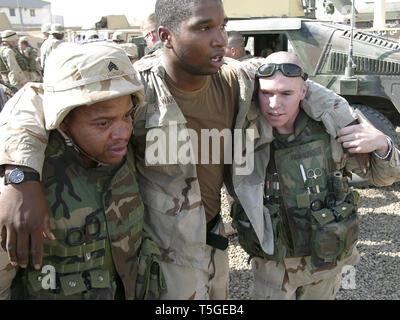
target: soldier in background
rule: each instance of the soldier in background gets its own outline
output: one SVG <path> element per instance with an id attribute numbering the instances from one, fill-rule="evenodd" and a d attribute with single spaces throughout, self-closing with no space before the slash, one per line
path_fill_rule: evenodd
<path id="1" fill-rule="evenodd" d="M 51 23 L 46 23 L 41 26 L 41 31 L 43 35 L 45 40 L 47 40 L 50 35 L 51 25 Z"/>
<path id="2" fill-rule="evenodd" d="M 228 57 L 241 61 L 243 61 L 249 59 L 253 57 L 250 53 L 246 52 L 245 45 L 245 40 L 244 38 L 239 32 L 235 31 L 229 31 L 228 34 L 227 32 L 228 36 L 227 45 L 225 51 L 225 56 Z"/>
<path id="3" fill-rule="evenodd" d="M 4 30 L 1 35 L 2 39 L 2 43 L 0 47 L 0 71 L 2 79 L 6 85 L 14 91 L 14 92 L 22 87 L 25 83 L 29 81 L 29 76 L 27 72 L 28 68 L 28 64 L 25 58 L 18 50 L 17 45 L 18 41 L 18 37 L 15 31 L 9 30 Z"/>
<path id="4" fill-rule="evenodd" d="M 153 13 L 148 16 L 148 17 L 144 23 L 142 29 L 142 33 L 145 38 L 146 43 L 149 50 L 151 50 L 147 53 L 150 54 L 159 49 L 163 47 L 163 45 L 159 38 L 157 31 L 155 18 L 155 14 Z"/>
<path id="5" fill-rule="evenodd" d="M 133 65 L 136 61 L 140 60 L 139 59 L 138 50 L 137 46 L 133 43 L 123 43 L 125 44 L 121 44 L 120 46 L 125 52 L 129 58 Z"/>
<path id="6" fill-rule="evenodd" d="M 37 50 L 30 45 L 28 37 L 24 36 L 19 39 L 18 44 L 20 52 L 27 58 L 28 62 L 28 67 L 29 81 L 36 82 L 42 81 L 41 80 L 41 73 L 40 68 L 41 68 L 37 58 L 38 58 L 38 54 Z"/>
<path id="7" fill-rule="evenodd" d="M 45 62 L 50 53 L 60 44 L 65 41 L 64 40 L 64 27 L 60 24 L 52 24 L 51 27 L 50 32 L 49 30 L 50 35 L 47 40 L 43 43 L 40 49 L 40 55 L 41 53 L 40 60 L 42 70 L 44 73 L 45 63 Z"/>
<path id="8" fill-rule="evenodd" d="M 41 185 L 45 193 L 45 199 L 51 209 L 46 232 L 48 239 L 44 240 L 44 265 L 53 268 L 49 286 L 43 285 L 43 275 L 34 262 L 19 269 L 12 287 L 12 299 L 72 299 L 76 300 L 97 299 L 157 299 L 162 289 L 162 273 L 159 267 L 159 251 L 156 245 L 143 231 L 144 209 L 135 175 L 134 156 L 129 141 L 132 134 L 132 114 L 135 106 L 143 101 L 143 86 L 137 78 L 131 63 L 122 50 L 107 42 L 95 42 L 83 45 L 77 44 L 67 44 L 47 60 L 48 66 L 44 79 L 44 84 L 30 83 L 6 107 L 7 113 L 2 114 L 2 123 L 8 123 L 10 118 L 18 117 L 14 111 L 20 105 L 27 105 L 36 110 L 31 117 L 32 122 L 44 116 L 49 133 L 42 176 L 26 168 L 18 173 L 24 176 L 23 181 L 15 181 L 17 169 L 12 169 L 5 179 L 5 186 L 0 198 L 2 202 L 6 200 L 11 205 L 14 200 L 8 197 L 9 186 L 19 188 L 16 183 Z M 9 288 L 16 270 L 10 263 L 7 255 L 0 249 L 0 300 L 9 298 Z M 20 244 L 29 247 L 29 241 Z M 81 75 L 79 79 L 75 77 L 77 73 Z"/>

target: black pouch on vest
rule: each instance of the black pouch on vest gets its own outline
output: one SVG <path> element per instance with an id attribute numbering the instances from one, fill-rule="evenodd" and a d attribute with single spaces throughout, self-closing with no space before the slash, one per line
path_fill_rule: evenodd
<path id="1" fill-rule="evenodd" d="M 329 265 L 335 266 L 337 261 L 342 259 L 351 253 L 358 239 L 359 231 L 359 223 L 355 204 L 350 201 L 336 206 L 330 209 L 325 208 L 319 211 L 312 212 L 313 217 L 312 228 L 312 244 L 311 263 L 314 268 L 320 268 Z M 352 197 L 353 193 L 348 196 Z"/>

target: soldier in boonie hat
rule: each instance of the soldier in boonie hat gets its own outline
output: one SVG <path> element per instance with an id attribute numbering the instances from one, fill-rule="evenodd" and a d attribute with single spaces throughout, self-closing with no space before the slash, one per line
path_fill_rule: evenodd
<path id="1" fill-rule="evenodd" d="M 14 44 L 18 41 L 18 37 L 16 32 L 12 30 L 6 30 L 1 33 L 1 37 L 3 42 L 12 42 Z"/>

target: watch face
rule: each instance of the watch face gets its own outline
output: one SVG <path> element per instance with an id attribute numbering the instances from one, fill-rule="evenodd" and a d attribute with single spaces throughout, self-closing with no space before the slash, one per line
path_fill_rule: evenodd
<path id="1" fill-rule="evenodd" d="M 22 171 L 18 169 L 15 169 L 10 173 L 9 178 L 10 182 L 13 183 L 17 184 L 22 182 L 24 179 L 24 175 L 23 171 Z"/>

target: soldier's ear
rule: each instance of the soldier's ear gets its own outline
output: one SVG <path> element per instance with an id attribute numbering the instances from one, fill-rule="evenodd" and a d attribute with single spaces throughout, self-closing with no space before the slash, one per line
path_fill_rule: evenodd
<path id="1" fill-rule="evenodd" d="M 164 46 L 167 48 L 172 48 L 172 44 L 171 42 L 172 38 L 172 34 L 168 27 L 166 27 L 160 26 L 158 30 L 159 37 L 161 42 L 163 42 Z"/>
<path id="2" fill-rule="evenodd" d="M 308 90 L 308 86 L 305 80 L 302 88 L 301 96 L 301 100 L 303 100 L 304 99 L 306 95 Z"/>
<path id="3" fill-rule="evenodd" d="M 71 112 L 63 119 L 63 120 L 60 124 L 59 129 L 60 127 L 60 130 L 66 133 L 68 132 L 69 128 L 69 124 Z"/>

